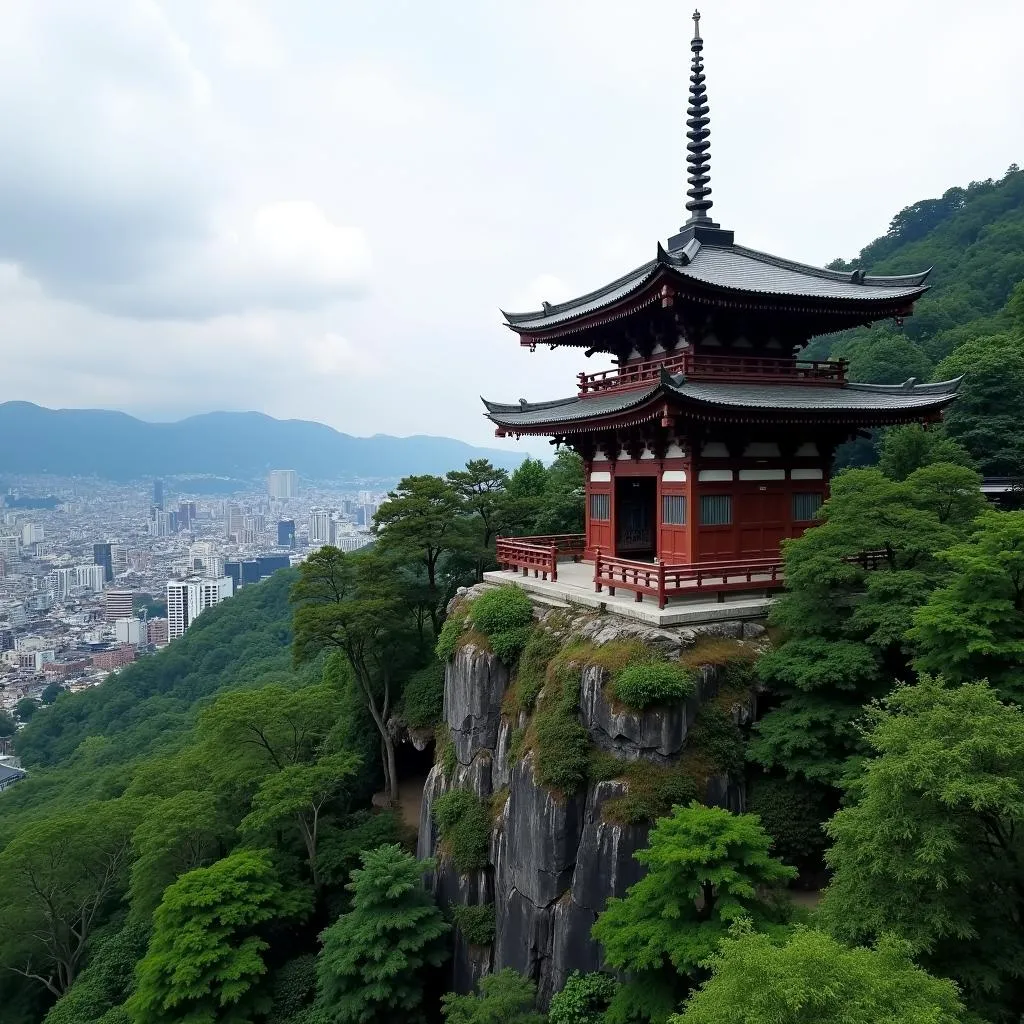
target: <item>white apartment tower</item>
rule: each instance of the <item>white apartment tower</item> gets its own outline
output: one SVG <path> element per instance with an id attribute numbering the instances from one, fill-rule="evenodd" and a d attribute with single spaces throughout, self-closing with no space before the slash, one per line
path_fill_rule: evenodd
<path id="1" fill-rule="evenodd" d="M 269 498 L 284 500 L 298 497 L 298 475 L 295 470 L 287 469 L 276 469 L 269 472 L 267 482 Z"/>
<path id="2" fill-rule="evenodd" d="M 233 595 L 233 581 L 229 575 L 217 579 L 194 577 L 184 580 L 169 580 L 166 586 L 168 633 L 168 639 L 173 640 L 183 635 L 190 624 L 202 612 Z"/>
<path id="3" fill-rule="evenodd" d="M 320 509 L 311 509 L 309 515 L 309 544 L 329 544 L 333 542 L 333 531 L 332 514 L 330 510 Z"/>

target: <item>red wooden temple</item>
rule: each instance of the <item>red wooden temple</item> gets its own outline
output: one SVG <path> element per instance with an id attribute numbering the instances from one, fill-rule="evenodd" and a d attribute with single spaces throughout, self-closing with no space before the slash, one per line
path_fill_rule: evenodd
<path id="1" fill-rule="evenodd" d="M 571 555 L 595 562 L 594 584 L 622 587 L 660 599 L 691 589 L 757 588 L 779 584 L 779 543 L 811 527 L 828 492 L 829 471 L 837 445 L 870 427 L 937 420 L 954 397 L 959 381 L 885 386 L 850 382 L 844 361 L 805 360 L 798 355 L 812 337 L 888 319 L 902 322 L 925 291 L 927 272 L 890 278 L 822 269 L 745 248 L 710 218 L 709 125 L 699 14 L 695 16 L 688 124 L 688 220 L 650 262 L 577 299 L 525 313 L 503 315 L 523 346 L 571 346 L 611 356 L 616 368 L 578 376 L 577 394 L 550 402 L 484 403 L 499 436 L 545 435 L 578 451 L 586 470 L 586 534 L 580 537 L 499 539 L 498 559 L 504 566 L 557 577 L 557 559 Z"/>

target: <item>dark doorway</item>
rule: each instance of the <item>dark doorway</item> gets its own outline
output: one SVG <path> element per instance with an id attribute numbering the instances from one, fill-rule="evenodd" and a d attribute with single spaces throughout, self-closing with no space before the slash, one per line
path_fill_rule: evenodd
<path id="1" fill-rule="evenodd" d="M 657 481 L 655 477 L 621 477 L 616 480 L 615 506 L 616 524 L 616 556 L 637 559 L 653 559 L 656 554 L 656 509 Z"/>

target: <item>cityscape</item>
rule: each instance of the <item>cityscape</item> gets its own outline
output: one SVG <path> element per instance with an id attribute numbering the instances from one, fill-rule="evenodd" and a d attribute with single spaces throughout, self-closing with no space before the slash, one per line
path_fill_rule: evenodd
<path id="1" fill-rule="evenodd" d="M 278 570 L 296 564 L 325 543 L 350 553 L 371 542 L 373 517 L 385 495 L 367 490 L 345 491 L 304 484 L 294 469 L 271 470 L 262 489 L 222 496 L 194 492 L 198 481 L 188 479 L 189 492 L 172 479 L 125 483 L 89 479 L 31 476 L 9 478 L 0 500 L 0 710 L 15 714 L 20 701 L 54 695 L 53 684 L 74 691 L 98 684 L 112 672 L 176 640 L 202 612 Z"/>

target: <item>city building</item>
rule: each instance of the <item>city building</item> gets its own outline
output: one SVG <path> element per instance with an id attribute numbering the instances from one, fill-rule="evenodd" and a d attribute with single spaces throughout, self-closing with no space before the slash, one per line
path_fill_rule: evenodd
<path id="1" fill-rule="evenodd" d="M 525 348 L 570 346 L 610 356 L 615 369 L 578 375 L 576 394 L 554 401 L 484 402 L 499 437 L 546 436 L 579 452 L 586 472 L 585 536 L 573 540 L 566 552 L 595 561 L 594 585 L 657 595 L 660 604 L 696 580 L 683 570 L 697 563 L 729 563 L 750 590 L 751 565 L 778 564 L 781 541 L 813 527 L 827 487 L 835 447 L 869 427 L 936 421 L 954 399 L 959 381 L 885 386 L 849 382 L 846 361 L 806 360 L 797 355 L 810 338 L 866 324 L 907 317 L 926 288 L 927 272 L 890 277 L 817 268 L 743 247 L 710 216 L 709 123 L 699 19 L 696 14 L 688 114 L 688 220 L 649 263 L 582 297 L 505 318 Z M 497 559 L 507 567 L 539 567 L 529 559 L 544 547 L 522 538 L 499 544 Z"/>
<path id="2" fill-rule="evenodd" d="M 118 646 L 92 653 L 91 660 L 93 668 L 97 670 L 109 672 L 134 662 L 136 655 L 136 648 L 126 643 Z"/>
<path id="3" fill-rule="evenodd" d="M 64 601 L 78 585 L 78 572 L 76 568 L 59 568 L 50 572 L 47 577 L 47 584 L 55 601 Z"/>
<path id="4" fill-rule="evenodd" d="M 26 777 L 26 772 L 21 768 L 9 763 L 0 763 L 0 793 L 19 782 Z"/>
<path id="5" fill-rule="evenodd" d="M 104 621 L 112 625 L 119 619 L 133 617 L 134 601 L 134 592 L 129 590 L 113 590 L 107 589 L 104 594 Z"/>
<path id="6" fill-rule="evenodd" d="M 216 579 L 194 577 L 184 580 L 170 580 L 166 584 L 167 606 L 168 638 L 172 640 L 180 637 L 199 614 L 233 595 L 233 580 L 229 575 Z"/>
<path id="7" fill-rule="evenodd" d="M 256 561 L 260 580 L 268 577 L 278 570 L 290 567 L 290 559 L 288 555 L 266 555 L 264 556 L 259 556 Z"/>
<path id="8" fill-rule="evenodd" d="M 190 531 L 197 517 L 197 507 L 195 502 L 191 501 L 179 501 L 177 514 L 178 518 L 178 529 Z"/>
<path id="9" fill-rule="evenodd" d="M 159 510 L 164 510 L 164 492 L 162 479 L 155 479 L 153 485 L 153 489 L 152 508 Z"/>
<path id="10" fill-rule="evenodd" d="M 106 579 L 104 565 L 85 565 L 76 567 L 77 586 L 88 590 L 94 593 L 102 593 Z"/>
<path id="11" fill-rule="evenodd" d="M 269 498 L 284 500 L 298 497 L 298 473 L 294 470 L 286 469 L 270 470 L 267 482 Z"/>
<path id="12" fill-rule="evenodd" d="M 111 559 L 113 572 L 115 577 L 126 573 L 129 569 L 129 554 L 127 545 L 111 545 Z"/>
<path id="13" fill-rule="evenodd" d="M 44 529 L 40 524 L 23 524 L 21 540 L 22 547 L 28 547 L 44 540 Z"/>
<path id="14" fill-rule="evenodd" d="M 329 544 L 333 542 L 333 528 L 331 511 L 326 509 L 311 509 L 309 515 L 309 540 L 311 544 Z"/>
<path id="15" fill-rule="evenodd" d="M 112 551 L 112 545 L 109 543 L 98 543 L 93 545 L 94 564 L 104 568 L 104 579 L 106 583 L 112 582 L 114 577 Z"/>
<path id="16" fill-rule="evenodd" d="M 131 644 L 137 646 L 144 646 L 149 642 L 148 637 L 147 623 L 137 618 L 129 617 L 116 620 L 114 624 L 114 633 L 118 642 L 124 644 Z"/>
<path id="17" fill-rule="evenodd" d="M 15 535 L 0 535 L 0 555 L 7 566 L 11 566 L 19 559 L 19 537 Z"/>
<path id="18" fill-rule="evenodd" d="M 244 528 L 244 512 L 236 503 L 230 503 L 226 506 L 225 515 L 226 536 L 228 540 L 240 541 Z"/>
<path id="19" fill-rule="evenodd" d="M 280 520 L 277 525 L 277 543 L 279 547 L 284 547 L 295 548 L 295 521 L 290 519 L 288 520 Z"/>
<path id="20" fill-rule="evenodd" d="M 168 619 L 164 618 L 155 618 L 147 620 L 148 643 L 157 647 L 161 647 L 166 646 L 169 641 Z"/>

